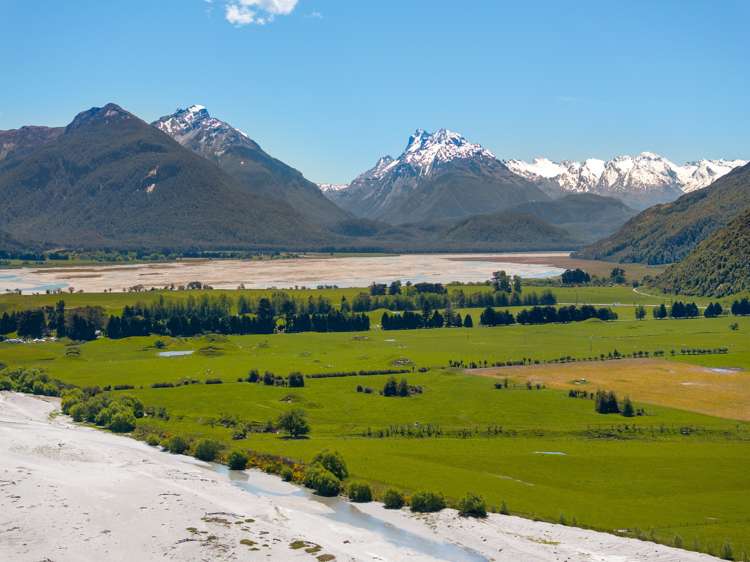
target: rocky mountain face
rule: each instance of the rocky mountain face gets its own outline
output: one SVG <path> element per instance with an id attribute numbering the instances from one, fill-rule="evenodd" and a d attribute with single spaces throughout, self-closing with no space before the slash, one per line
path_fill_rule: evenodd
<path id="1" fill-rule="evenodd" d="M 41 146 L 59 137 L 65 129 L 61 127 L 25 126 L 18 129 L 0 131 L 0 162 L 13 157 L 22 157 L 32 152 Z"/>
<path id="2" fill-rule="evenodd" d="M 283 200 L 311 222 L 323 225 L 331 225 L 346 219 L 350 216 L 325 197 L 317 185 L 305 179 L 300 172 L 267 154 L 260 146 L 245 133 L 223 121 L 211 116 L 204 106 L 193 105 L 185 109 L 178 109 L 175 113 L 159 118 L 153 125 L 193 152 L 216 163 L 221 168 L 236 179 L 251 193 Z"/>
<path id="3" fill-rule="evenodd" d="M 672 201 L 684 194 L 704 188 L 733 169 L 747 162 L 739 160 L 704 160 L 678 165 L 654 153 L 644 152 L 636 156 L 619 156 L 611 160 L 588 159 L 582 162 L 570 161 L 554 162 L 545 158 L 538 158 L 530 162 L 515 160 L 504 161 L 510 170 L 537 184 L 549 193 L 591 193 L 618 198 L 634 208 L 643 209 L 654 204 Z"/>
<path id="4" fill-rule="evenodd" d="M 283 201 L 254 194 L 234 178 L 206 159 L 183 147 L 168 136 L 115 104 L 81 112 L 56 138 L 23 156 L 13 155 L 0 163 L 0 225 L 9 235 L 28 246 L 44 247 L 185 249 L 202 248 L 245 248 L 274 246 L 313 247 L 322 243 L 323 233 Z"/>
<path id="5" fill-rule="evenodd" d="M 460 134 L 444 129 L 432 133 L 419 129 L 409 138 L 405 151 L 397 158 L 386 156 L 380 158 L 374 167 L 360 175 L 346 189 L 328 189 L 325 194 L 340 206 L 358 216 L 394 224 L 463 218 L 474 214 L 495 212 L 521 203 L 549 198 L 536 185 L 512 172 L 489 151 L 480 145 L 469 142 Z"/>
<path id="6" fill-rule="evenodd" d="M 683 195 L 673 202 L 648 208 L 629 220 L 614 234 L 580 250 L 577 257 L 626 262 L 638 262 L 652 264 L 661 264 L 677 262 L 687 256 L 697 245 L 734 219 L 737 215 L 750 207 L 750 163 L 733 170 L 706 187 Z"/>

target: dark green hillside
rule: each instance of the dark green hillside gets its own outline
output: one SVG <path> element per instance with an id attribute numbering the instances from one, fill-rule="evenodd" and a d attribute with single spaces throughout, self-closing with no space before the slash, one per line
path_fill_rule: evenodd
<path id="1" fill-rule="evenodd" d="M 54 140 L 62 134 L 64 130 L 62 127 L 24 126 L 19 129 L 0 131 L 0 162 L 11 158 L 18 158 L 26 156 L 41 146 Z"/>
<path id="2" fill-rule="evenodd" d="M 167 135 L 113 104 L 80 113 L 59 138 L 44 145 L 23 159 L 11 158 L 0 165 L 0 223 L 9 235 L 27 245 L 51 244 L 84 248 L 241 248 L 264 247 L 311 248 L 320 243 L 322 235 L 285 202 L 248 193 L 236 180 L 209 161 L 182 147 Z"/>
<path id="3" fill-rule="evenodd" d="M 577 257 L 626 262 L 639 262 L 651 264 L 660 264 L 676 262 L 687 256 L 698 244 L 750 206 L 750 163 L 731 172 L 704 189 L 687 194 L 671 203 L 651 207 L 630 220 L 616 233 L 585 248 L 576 254 Z"/>
<path id="4" fill-rule="evenodd" d="M 444 232 L 442 240 L 453 242 L 512 244 L 517 243 L 526 245 L 530 248 L 546 244 L 550 247 L 560 247 L 568 244 L 572 246 L 574 242 L 568 232 L 563 229 L 553 226 L 538 218 L 529 214 L 521 214 L 510 211 L 504 211 L 496 214 L 473 216 L 459 222 Z"/>
<path id="5" fill-rule="evenodd" d="M 743 291 L 750 291 L 750 210 L 746 210 L 725 227 L 718 230 L 700 245 L 681 262 L 670 267 L 657 279 L 657 284 L 674 292 L 695 295 L 723 296 Z"/>
<path id="6" fill-rule="evenodd" d="M 255 150 L 247 146 L 233 146 L 216 158 L 218 165 L 254 193 L 261 196 L 272 197 L 283 200 L 312 223 L 328 225 L 350 218 L 349 214 L 337 206 L 323 195 L 317 185 L 309 181 L 297 170 L 270 156 L 259 147 Z"/>
<path id="7" fill-rule="evenodd" d="M 420 187 L 402 195 L 389 211 L 375 217 L 393 224 L 403 224 L 412 222 L 457 219 L 490 211 L 504 209 L 534 199 L 547 199 L 546 195 L 533 185 L 509 172 L 500 164 L 455 161 L 447 170 L 436 173 L 434 177 L 420 182 Z"/>
<path id="8" fill-rule="evenodd" d="M 618 199 L 588 193 L 572 194 L 550 201 L 532 201 L 512 208 L 508 211 L 532 215 L 550 224 L 564 229 L 582 242 L 590 242 L 612 233 L 637 212 Z"/>

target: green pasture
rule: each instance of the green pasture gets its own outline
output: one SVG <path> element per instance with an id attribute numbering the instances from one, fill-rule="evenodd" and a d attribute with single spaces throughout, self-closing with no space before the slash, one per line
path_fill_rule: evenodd
<path id="1" fill-rule="evenodd" d="M 647 414 L 636 418 L 596 414 L 591 400 L 571 398 L 559 390 L 495 390 L 494 380 L 467 375 L 446 367 L 451 360 L 484 362 L 597 356 L 611 352 L 666 351 L 665 359 L 715 367 L 750 368 L 750 318 L 728 316 L 712 319 L 634 321 L 633 304 L 658 304 L 664 298 L 634 293 L 630 287 L 583 288 L 554 288 L 560 302 L 608 304 L 620 314 L 619 321 L 479 328 L 479 309 L 460 310 L 474 315 L 475 328 L 349 333 L 317 333 L 176 338 L 154 336 L 73 344 L 67 341 L 21 344 L 0 343 L 0 362 L 10 367 L 41 367 L 53 376 L 79 386 L 129 384 L 146 405 L 167 408 L 170 420 L 144 418 L 137 423 L 151 431 L 217 438 L 230 449 L 254 450 L 306 461 L 323 448 L 339 449 L 347 460 L 354 478 L 370 481 L 379 491 L 390 485 L 411 492 L 422 487 L 441 491 L 454 501 L 468 491 L 478 492 L 496 509 L 504 500 L 513 513 L 557 522 L 562 514 L 566 522 L 609 531 L 624 530 L 669 543 L 678 534 L 687 548 L 717 552 L 724 541 L 731 542 L 736 556 L 750 549 L 750 424 L 642 403 L 631 397 Z M 378 369 L 413 368 L 406 376 L 410 384 L 422 387 L 424 392 L 404 399 L 378 396 L 387 375 L 307 379 L 305 388 L 287 388 L 235 382 L 253 369 L 274 371 L 278 375 Z M 265 422 L 294 406 L 305 409 L 313 429 L 308 439 L 288 440 L 276 434 L 250 433 L 245 440 L 231 440 L 231 430 L 216 423 L 221 414 L 230 414 L 245 422 Z M 157 293 L 65 294 L 68 307 L 98 304 L 113 312 L 133 301 L 159 297 Z M 441 437 L 366 437 L 393 426 L 416 428 L 427 425 L 441 428 Z M 59 295 L 30 297 L 0 296 L 0 310 L 55 303 Z M 728 347 L 727 355 L 671 355 L 670 350 Z M 299 291 L 300 295 L 325 295 L 335 302 L 362 289 Z M 199 384 L 163 389 L 149 388 L 154 382 L 175 382 L 186 377 L 200 380 Z M 192 356 L 159 357 L 159 351 L 193 350 Z M 356 393 L 357 384 L 375 389 L 372 394 Z M 206 378 L 221 378 L 224 384 L 203 385 Z M 172 292 L 169 297 L 184 298 L 193 293 Z M 487 288 L 464 285 L 465 292 Z M 376 324 L 383 311 L 373 311 Z M 257 297 L 262 291 L 245 291 Z"/>
<path id="2" fill-rule="evenodd" d="M 162 297 L 169 299 L 177 299 L 198 298 L 203 295 L 217 296 L 224 293 L 236 302 L 240 295 L 255 299 L 270 295 L 275 291 L 270 289 L 249 289 L 245 290 L 175 291 L 162 290 L 141 292 L 86 293 L 74 293 L 23 295 L 8 293 L 0 295 L 0 313 L 46 306 L 53 306 L 60 300 L 64 300 L 67 308 L 75 308 L 83 306 L 99 306 L 105 309 L 107 314 L 119 314 L 125 305 L 133 305 L 139 302 L 152 302 Z M 534 293 L 540 294 L 547 289 L 555 294 L 560 304 L 590 304 L 632 307 L 641 304 L 645 306 L 668 303 L 677 299 L 693 302 L 703 306 L 712 301 L 719 301 L 726 307 L 731 306 L 732 298 L 712 299 L 700 297 L 682 297 L 666 294 L 661 294 L 655 289 L 640 288 L 636 290 L 628 286 L 608 286 L 566 287 L 526 286 L 523 294 Z M 328 299 L 337 307 L 343 296 L 350 301 L 359 293 L 368 292 L 368 288 L 335 288 L 331 289 L 287 289 L 281 290 L 300 300 L 321 297 Z M 467 295 L 477 292 L 490 291 L 489 285 L 448 285 L 448 292 L 461 290 Z"/>
<path id="3" fill-rule="evenodd" d="M 101 339 L 75 346 L 60 342 L 29 344 L 0 343 L 0 363 L 44 368 L 54 376 L 81 386 L 116 384 L 149 385 L 154 382 L 175 381 L 184 377 L 199 378 L 218 377 L 230 382 L 247 374 L 249 369 L 269 370 L 282 375 L 295 371 L 310 373 L 410 367 L 443 368 L 452 360 L 483 362 L 511 361 L 525 358 L 548 360 L 566 356 L 582 358 L 618 351 L 622 353 L 663 350 L 669 355 L 672 349 L 728 347 L 730 353 L 719 355 L 675 356 L 676 359 L 717 367 L 750 368 L 750 318 L 723 317 L 715 319 L 657 320 L 603 322 L 594 320 L 578 323 L 529 326 L 485 327 L 399 331 L 372 330 L 361 333 L 313 333 L 233 336 L 207 336 L 191 338 L 137 337 L 120 340 Z M 159 357 L 159 351 L 193 350 L 193 355 L 177 357 Z M 153 344 L 160 339 L 168 345 L 162 350 Z M 739 328 L 732 331 L 729 325 L 736 322 Z"/>

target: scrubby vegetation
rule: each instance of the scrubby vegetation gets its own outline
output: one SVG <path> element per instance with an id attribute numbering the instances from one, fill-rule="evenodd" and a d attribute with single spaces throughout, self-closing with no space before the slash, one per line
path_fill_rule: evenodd
<path id="1" fill-rule="evenodd" d="M 5 373 L 0 373 L 0 390 L 13 390 L 13 391 L 46 396 L 60 396 L 65 389 L 71 387 L 61 381 L 50 377 L 44 370 L 20 368 L 11 370 Z"/>
<path id="2" fill-rule="evenodd" d="M 383 501 L 385 509 L 401 509 L 405 504 L 405 499 L 403 494 L 397 490 L 391 488 L 386 490 L 383 497 Z"/>
<path id="3" fill-rule="evenodd" d="M 458 507 L 459 515 L 464 517 L 485 518 L 487 517 L 487 510 L 485 502 L 482 497 L 472 493 L 467 493 L 459 502 Z"/>
<path id="4" fill-rule="evenodd" d="M 370 487 L 368 484 L 360 482 L 352 482 L 348 488 L 348 496 L 351 501 L 357 503 L 366 503 L 372 501 L 372 492 Z"/>
<path id="5" fill-rule="evenodd" d="M 439 493 L 428 491 L 418 491 L 411 496 L 410 503 L 410 508 L 412 512 L 427 513 L 440 511 L 446 507 L 446 502 L 444 496 Z"/>
<path id="6" fill-rule="evenodd" d="M 114 397 L 107 393 L 98 392 L 94 389 L 82 390 L 77 388 L 64 392 L 62 402 L 62 411 L 71 416 L 75 421 L 93 423 L 119 433 L 132 432 L 136 425 L 136 419 L 144 417 L 144 407 L 140 400 L 128 395 L 118 395 Z"/>

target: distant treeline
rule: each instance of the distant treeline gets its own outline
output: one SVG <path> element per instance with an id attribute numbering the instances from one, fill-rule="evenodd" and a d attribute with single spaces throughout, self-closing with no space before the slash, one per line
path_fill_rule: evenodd
<path id="1" fill-rule="evenodd" d="M 484 326 L 508 325 L 516 323 L 521 324 L 537 324 L 578 322 L 594 318 L 606 321 L 617 320 L 617 314 L 609 308 L 603 307 L 599 308 L 589 305 L 576 306 L 571 305 L 558 308 L 551 306 L 541 307 L 537 306 L 519 311 L 515 317 L 509 311 L 497 311 L 490 307 L 486 308 L 480 318 L 480 323 Z"/>
<path id="2" fill-rule="evenodd" d="M 58 337 L 68 337 L 74 340 L 91 340 L 96 338 L 96 333 L 103 326 L 104 314 L 102 307 L 81 307 L 71 310 L 66 310 L 64 301 L 61 300 L 53 307 L 26 310 L 18 312 L 4 313 L 0 318 L 0 334 L 17 333 L 19 337 L 28 338 L 40 338 L 50 335 L 54 335 Z"/>
<path id="3" fill-rule="evenodd" d="M 253 315 L 245 313 L 233 314 L 232 300 L 223 293 L 216 297 L 204 295 L 197 299 L 173 300 L 160 299 L 153 303 L 146 304 L 142 303 L 124 307 L 122 317 L 110 316 L 106 329 L 107 336 L 114 339 L 126 337 L 153 334 L 189 337 L 204 333 L 235 334 L 271 334 L 277 330 L 278 317 L 270 299 L 264 298 L 260 299 Z M 369 330 L 370 320 L 366 314 L 346 313 L 329 308 L 324 312 L 312 313 L 304 312 L 296 313 L 289 307 L 283 317 L 283 330 L 290 332 L 340 332 Z"/>

